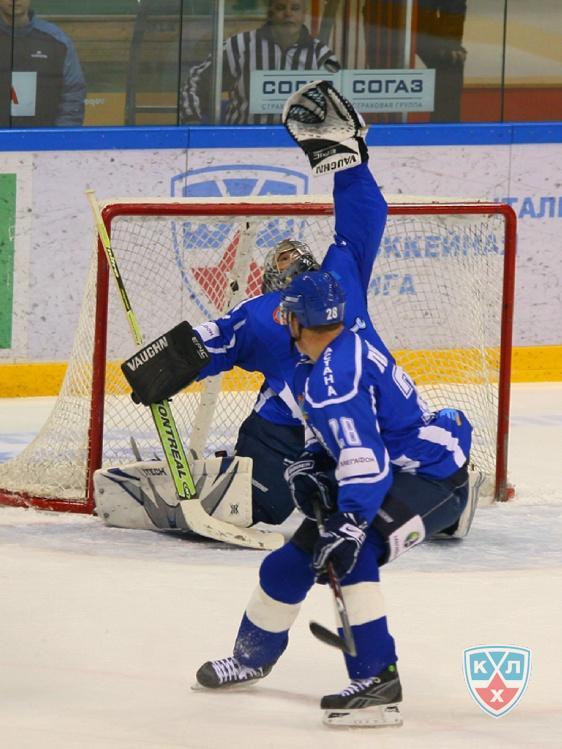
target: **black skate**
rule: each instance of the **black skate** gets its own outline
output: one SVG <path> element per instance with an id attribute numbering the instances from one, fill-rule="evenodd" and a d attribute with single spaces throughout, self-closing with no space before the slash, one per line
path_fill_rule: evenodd
<path id="1" fill-rule="evenodd" d="M 197 684 L 208 689 L 217 689 L 251 684 L 256 681 L 263 678 L 269 674 L 274 664 L 265 667 L 253 668 L 242 665 L 233 657 L 228 657 L 223 659 L 208 661 L 199 668 L 196 675 Z"/>
<path id="2" fill-rule="evenodd" d="M 350 685 L 339 693 L 325 696 L 321 700 L 320 707 L 325 710 L 323 722 L 328 725 L 377 727 L 386 726 L 402 726 L 402 718 L 397 703 L 402 702 L 402 690 L 397 670 L 395 665 L 391 665 L 376 676 L 367 679 L 353 680 Z"/>

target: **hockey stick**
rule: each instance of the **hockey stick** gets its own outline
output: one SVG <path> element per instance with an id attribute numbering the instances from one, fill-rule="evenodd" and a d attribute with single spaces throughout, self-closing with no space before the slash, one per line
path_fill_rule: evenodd
<path id="1" fill-rule="evenodd" d="M 195 496 L 196 492 L 195 487 L 185 452 L 168 400 L 150 406 L 154 422 L 164 453 L 187 526 L 196 534 L 224 542 L 247 547 L 269 550 L 278 548 L 285 542 L 282 534 L 237 527 L 209 516 Z M 93 214 L 99 238 L 118 289 L 134 340 L 137 345 L 142 345 L 142 336 L 136 316 L 133 311 L 101 213 L 94 191 L 87 189 L 86 194 Z"/>
<path id="2" fill-rule="evenodd" d="M 352 656 L 357 656 L 356 647 L 341 587 L 334 570 L 333 564 L 328 560 L 327 567 L 327 571 L 330 587 L 333 593 L 335 602 L 343 633 L 343 638 L 338 635 L 317 622 L 309 621 L 309 628 L 312 634 L 318 639 L 328 645 L 335 647 Z M 313 500 L 314 509 L 318 526 L 321 533 L 324 529 L 324 521 L 319 503 Z"/>
<path id="3" fill-rule="evenodd" d="M 195 496 L 196 492 L 194 483 L 184 450 L 171 409 L 169 401 L 149 405 L 152 415 L 156 427 L 178 496 L 182 499 L 190 499 Z M 116 283 L 130 328 L 136 345 L 142 345 L 143 339 L 137 319 L 132 307 L 121 275 L 117 263 L 105 225 L 93 189 L 86 192 L 96 223 L 96 228 L 107 258 L 108 263 Z"/>
<path id="4" fill-rule="evenodd" d="M 234 264 L 230 272 L 225 294 L 219 309 L 217 304 L 215 309 L 221 316 L 228 310 L 245 299 L 246 280 L 251 262 L 251 249 L 255 243 L 257 227 L 246 222 L 246 227 L 238 233 L 237 239 L 233 239 L 231 244 L 238 243 Z M 212 377 L 206 378 L 200 398 L 198 408 L 193 421 L 193 429 L 189 440 L 188 448 L 198 456 L 202 454 L 209 432 L 219 397 L 222 381 L 224 377 L 224 372 Z"/>

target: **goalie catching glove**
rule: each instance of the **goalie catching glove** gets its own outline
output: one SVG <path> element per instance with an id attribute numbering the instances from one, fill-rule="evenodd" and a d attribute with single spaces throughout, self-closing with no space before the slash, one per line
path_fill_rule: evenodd
<path id="1" fill-rule="evenodd" d="M 121 366 L 124 375 L 132 389 L 132 398 L 135 403 L 141 403 L 146 406 L 167 400 L 194 381 L 199 373 L 210 360 L 210 356 L 198 335 L 187 321 L 183 321 L 165 334 L 154 340 L 125 361 Z"/>
<path id="2" fill-rule="evenodd" d="M 343 170 L 367 161 L 368 151 L 364 140 L 367 130 L 364 120 L 348 100 L 344 97 L 327 81 L 316 81 L 303 86 L 288 99 L 283 110 L 282 121 L 290 134 L 308 157 L 315 175 Z"/>

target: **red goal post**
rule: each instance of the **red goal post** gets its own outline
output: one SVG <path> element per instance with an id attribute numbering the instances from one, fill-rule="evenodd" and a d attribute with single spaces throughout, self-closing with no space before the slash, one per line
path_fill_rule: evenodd
<path id="1" fill-rule="evenodd" d="M 471 202 L 455 203 L 390 203 L 388 221 L 369 286 L 368 299 L 372 321 L 399 363 L 411 374 L 432 407 L 462 407 L 476 427 L 472 460 L 489 476 L 488 491 L 496 500 L 508 498 L 507 459 L 516 237 L 516 216 L 510 206 L 498 203 Z M 122 275 L 145 340 L 152 339 L 184 318 L 195 324 L 218 317 L 240 299 L 261 293 L 261 265 L 266 252 L 279 240 L 291 235 L 307 242 L 320 260 L 333 236 L 333 205 L 325 198 L 285 198 L 150 200 L 120 200 L 106 203 L 102 213 Z M 135 350 L 108 269 L 103 249 L 97 242 L 67 373 L 53 412 L 34 441 L 17 457 L 0 466 L 0 503 L 65 511 L 92 512 L 94 508 L 92 481 L 94 471 L 101 466 L 125 464 L 134 460 L 128 439 L 133 436 L 147 458 L 160 451 L 148 409 L 132 405 L 118 364 Z M 206 454 L 233 446 L 238 427 L 255 402 L 261 378 L 237 369 L 222 378 L 213 378 L 174 397 L 172 407 L 184 442 Z"/>

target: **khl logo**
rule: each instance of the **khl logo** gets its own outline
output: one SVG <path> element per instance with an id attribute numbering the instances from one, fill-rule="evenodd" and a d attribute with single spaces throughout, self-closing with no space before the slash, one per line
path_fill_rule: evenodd
<path id="1" fill-rule="evenodd" d="M 512 710 L 521 698 L 526 688 L 530 674 L 531 658 L 531 653 L 528 648 L 513 646 L 484 646 L 469 648 L 464 651 L 464 674 L 470 694 L 483 710 L 494 717 L 500 717 Z"/>

